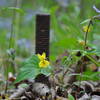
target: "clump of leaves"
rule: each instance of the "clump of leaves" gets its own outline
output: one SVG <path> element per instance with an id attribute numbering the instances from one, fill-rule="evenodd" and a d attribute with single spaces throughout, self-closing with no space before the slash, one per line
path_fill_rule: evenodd
<path id="1" fill-rule="evenodd" d="M 22 64 L 22 66 L 19 73 L 15 82 L 19 82 L 23 80 L 32 78 L 33 80 L 37 75 L 42 74 L 47 75 L 47 76 L 51 74 L 52 70 L 51 71 L 51 66 L 48 64 L 47 65 L 47 61 L 49 63 L 50 62 L 44 59 L 43 58 L 42 61 L 41 61 L 37 55 L 32 55 L 32 56 L 25 60 Z M 41 64 L 39 63 L 43 62 L 44 64 L 45 62 L 44 67 L 42 64 L 42 67 L 40 66 Z M 42 57 L 42 55 L 40 56 Z M 43 61 L 44 60 L 44 62 Z"/>

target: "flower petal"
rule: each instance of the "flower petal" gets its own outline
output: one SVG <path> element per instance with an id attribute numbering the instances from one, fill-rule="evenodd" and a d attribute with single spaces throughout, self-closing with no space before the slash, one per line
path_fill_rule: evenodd
<path id="1" fill-rule="evenodd" d="M 46 54 L 47 53 L 43 52 L 42 57 L 42 59 L 46 59 Z"/>
<path id="2" fill-rule="evenodd" d="M 42 60 L 41 62 L 40 60 L 39 66 L 40 68 L 44 68 L 48 67 L 49 63 L 50 62 L 46 60 Z"/>
<path id="3" fill-rule="evenodd" d="M 46 58 L 46 53 L 43 52 L 42 55 L 38 54 L 37 55 L 40 60 L 45 60 Z"/>

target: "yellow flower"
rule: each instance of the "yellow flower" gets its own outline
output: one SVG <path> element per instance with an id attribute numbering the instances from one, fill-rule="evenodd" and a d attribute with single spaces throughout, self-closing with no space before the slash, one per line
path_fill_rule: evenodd
<path id="1" fill-rule="evenodd" d="M 45 68 L 48 67 L 49 63 L 49 61 L 45 60 L 41 60 L 39 64 L 40 69 L 41 68 Z"/>
<path id="2" fill-rule="evenodd" d="M 80 45 L 84 46 L 85 45 L 85 41 L 84 40 L 80 40 L 78 41 Z"/>
<path id="3" fill-rule="evenodd" d="M 49 63 L 50 62 L 46 60 L 46 53 L 43 52 L 42 55 L 38 54 L 37 55 L 40 60 L 39 65 L 40 68 L 44 68 L 48 67 Z"/>
<path id="4" fill-rule="evenodd" d="M 83 26 L 83 31 L 86 32 L 88 31 L 89 33 L 91 30 L 90 26 L 89 29 L 87 25 L 85 26 Z"/>
<path id="5" fill-rule="evenodd" d="M 43 51 L 42 55 L 38 54 L 37 55 L 40 60 L 45 60 L 46 59 L 46 55 Z"/>

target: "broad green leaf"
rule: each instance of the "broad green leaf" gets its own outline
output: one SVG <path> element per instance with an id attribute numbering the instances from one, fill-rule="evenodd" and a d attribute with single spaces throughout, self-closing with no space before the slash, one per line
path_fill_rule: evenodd
<path id="1" fill-rule="evenodd" d="M 19 82 L 23 80 L 32 78 L 33 80 L 39 73 L 39 69 L 33 68 L 26 68 L 25 70 L 21 71 L 18 75 L 16 81 L 15 79 L 15 83 Z"/>
<path id="2" fill-rule="evenodd" d="M 20 68 L 20 72 L 21 71 L 31 68 L 35 68 L 35 65 L 33 64 L 27 64 L 23 66 Z"/>
<path id="3" fill-rule="evenodd" d="M 70 94 L 68 94 L 68 100 L 75 100 L 73 96 Z"/>
<path id="4" fill-rule="evenodd" d="M 49 66 L 46 68 L 41 69 L 41 73 L 48 76 L 49 75 L 50 75 L 52 70 L 51 66 Z"/>
<path id="5" fill-rule="evenodd" d="M 29 67 L 27 66 L 31 67 L 34 67 L 39 68 L 39 64 L 38 66 L 40 60 L 38 58 L 36 55 L 32 55 L 31 57 L 27 59 L 22 63 L 22 67 Z"/>

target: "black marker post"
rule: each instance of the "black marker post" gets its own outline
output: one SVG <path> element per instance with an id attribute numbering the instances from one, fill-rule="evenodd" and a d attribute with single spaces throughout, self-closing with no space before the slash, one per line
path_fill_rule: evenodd
<path id="1" fill-rule="evenodd" d="M 50 31 L 50 15 L 44 14 L 37 14 L 36 17 L 36 50 L 35 51 L 37 55 L 38 53 L 41 54 L 44 52 L 46 53 L 48 61 L 49 59 L 49 45 L 50 35 L 49 37 Z"/>

